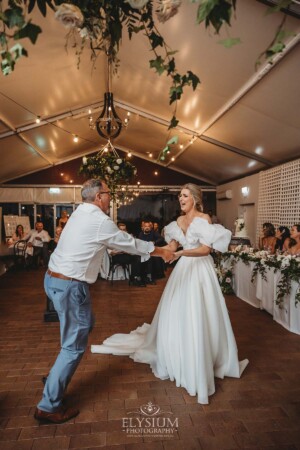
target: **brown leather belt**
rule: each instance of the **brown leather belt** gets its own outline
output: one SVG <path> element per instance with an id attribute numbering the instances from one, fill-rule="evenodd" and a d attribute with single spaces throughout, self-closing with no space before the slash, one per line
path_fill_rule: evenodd
<path id="1" fill-rule="evenodd" d="M 83 281 L 74 278 L 68 277 L 62 274 L 54 272 L 49 269 L 47 270 L 47 274 L 48 274 L 52 277 L 65 280 L 69 280 L 74 281 L 81 282 Z"/>

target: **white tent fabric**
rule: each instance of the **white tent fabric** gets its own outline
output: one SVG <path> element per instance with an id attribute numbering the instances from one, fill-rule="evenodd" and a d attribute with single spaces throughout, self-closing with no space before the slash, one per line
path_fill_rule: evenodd
<path id="1" fill-rule="evenodd" d="M 255 72 L 255 63 L 258 56 L 270 43 L 282 18 L 282 12 L 265 16 L 266 5 L 258 1 L 238 0 L 236 14 L 229 32 L 232 37 L 240 37 L 242 43 L 230 49 L 225 48 L 217 42 L 226 37 L 226 29 L 218 36 L 195 24 L 196 6 L 187 1 L 183 3 L 177 15 L 159 27 L 168 44 L 180 52 L 176 55 L 180 72 L 190 69 L 200 77 L 201 83 L 195 92 L 187 90 L 178 106 L 179 128 L 170 134 L 179 136 L 179 144 L 172 147 L 173 163 L 169 157 L 163 164 L 173 169 L 216 185 L 221 184 L 299 157 L 300 153 L 300 97 L 299 84 L 300 62 L 300 5 L 293 16 L 287 16 L 285 28 L 292 32 L 284 52 L 271 64 L 265 63 Z M 104 99 L 106 70 L 104 58 L 100 56 L 93 71 L 88 49 L 82 54 L 80 69 L 76 67 L 77 60 L 73 50 L 65 51 L 65 30 L 49 13 L 45 19 L 37 11 L 34 21 L 44 30 L 36 45 L 26 44 L 30 56 L 19 61 L 14 72 L 5 79 L 1 74 L 0 99 L 0 183 L 91 153 L 104 143 L 95 130 L 89 129 L 88 110 L 91 109 L 94 120 L 99 114 Z M 139 34 L 130 41 L 124 36 L 120 53 L 120 66 L 118 75 L 113 78 L 112 89 L 118 113 L 124 118 L 127 111 L 131 112 L 130 124 L 114 143 L 116 147 L 148 160 L 150 152 L 156 158 L 170 136 L 167 127 L 173 111 L 168 102 L 169 83 L 165 76 L 158 77 L 149 67 L 150 54 L 147 41 Z M 72 134 L 80 136 L 78 144 L 73 143 Z M 40 125 L 35 123 L 36 115 L 43 119 Z"/>

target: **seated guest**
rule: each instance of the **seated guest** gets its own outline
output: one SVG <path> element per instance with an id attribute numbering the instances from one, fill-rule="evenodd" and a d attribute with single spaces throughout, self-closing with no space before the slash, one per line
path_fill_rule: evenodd
<path id="1" fill-rule="evenodd" d="M 260 250 L 265 250 L 269 252 L 270 254 L 274 254 L 275 252 L 275 248 L 277 241 L 276 237 L 275 236 L 275 228 L 273 224 L 268 222 L 267 222 L 263 224 L 262 229 L 262 234 L 259 239 L 259 246 Z"/>
<path id="2" fill-rule="evenodd" d="M 51 242 L 49 244 L 49 249 L 52 253 L 54 251 L 60 238 L 61 234 L 63 230 L 61 227 L 56 227 L 54 239 L 51 239 Z"/>
<path id="3" fill-rule="evenodd" d="M 61 214 L 61 216 L 58 222 L 58 226 L 62 228 L 63 229 L 66 224 L 68 220 L 69 219 L 68 214 L 66 210 L 63 210 Z"/>
<path id="4" fill-rule="evenodd" d="M 26 251 L 29 257 L 29 266 L 31 262 L 30 259 L 32 258 L 34 266 L 38 268 L 38 262 L 40 257 L 42 257 L 44 266 L 47 267 L 49 258 L 48 248 L 48 244 L 51 239 L 47 231 L 43 229 L 43 222 L 37 222 L 35 226 L 35 230 L 32 230 L 27 245 Z"/>
<path id="5" fill-rule="evenodd" d="M 153 222 L 153 231 L 157 233 L 160 233 L 159 226 L 160 225 L 156 222 Z"/>
<path id="6" fill-rule="evenodd" d="M 288 247 L 290 240 L 290 231 L 288 227 L 284 226 L 280 226 L 276 229 L 276 233 L 275 235 L 277 239 L 276 245 L 275 246 L 275 250 L 281 251 L 285 251 L 289 248 Z"/>
<path id="7" fill-rule="evenodd" d="M 17 225 L 16 229 L 12 236 L 8 241 L 7 243 L 8 243 L 9 248 L 13 248 L 15 243 L 21 240 L 24 240 L 29 237 L 29 236 L 25 234 L 23 226 L 20 224 L 18 225 Z"/>
<path id="8" fill-rule="evenodd" d="M 146 262 L 141 263 L 141 258 L 135 255 L 132 265 L 132 270 L 131 272 L 133 284 L 140 286 L 144 286 L 147 284 L 156 284 L 154 277 L 155 272 L 154 261 L 151 256 Z M 151 221 L 146 221 L 146 219 L 143 223 L 143 230 L 139 233 L 138 238 L 145 241 L 149 242 L 153 242 L 157 246 L 163 246 L 165 243 L 164 238 L 157 232 L 153 230 L 153 225 Z M 164 276 L 164 264 L 162 259 L 161 262 L 163 275 L 159 276 L 161 277 Z M 158 258 L 159 261 L 162 258 Z"/>
<path id="9" fill-rule="evenodd" d="M 128 232 L 127 229 L 127 227 L 125 223 L 119 222 L 117 225 L 120 230 L 123 231 Z"/>
<path id="10" fill-rule="evenodd" d="M 288 248 L 286 252 L 286 254 L 295 255 L 300 255 L 300 224 L 296 224 L 291 227 L 290 237 L 291 236 L 290 242 Z"/>
<path id="11" fill-rule="evenodd" d="M 128 233 L 126 224 L 121 222 L 120 221 L 117 225 L 120 230 L 125 232 Z M 108 249 L 107 252 L 108 250 L 109 255 L 113 256 L 117 254 L 123 254 L 125 253 L 121 251 Z"/>

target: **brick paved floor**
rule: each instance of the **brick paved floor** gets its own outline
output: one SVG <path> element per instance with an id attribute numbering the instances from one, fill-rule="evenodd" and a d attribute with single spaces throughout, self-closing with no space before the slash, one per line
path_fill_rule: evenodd
<path id="1" fill-rule="evenodd" d="M 76 405 L 81 411 L 79 416 L 64 425 L 40 425 L 33 417 L 33 412 L 42 392 L 41 376 L 47 373 L 53 362 L 59 349 L 59 329 L 57 323 L 44 323 L 45 297 L 43 290 L 43 270 L 10 272 L 0 278 L 0 450 L 96 449 L 101 448 L 120 450 L 214 449 L 219 450 L 248 448 L 252 449 L 289 450 L 300 449 L 300 336 L 290 333 L 272 320 L 271 316 L 250 306 L 232 295 L 226 299 L 239 350 L 240 359 L 247 357 L 251 362 L 241 379 L 231 379 L 217 380 L 217 390 L 209 405 L 198 405 L 194 397 L 189 396 L 183 388 L 177 388 L 173 382 L 156 379 L 147 365 L 135 363 L 130 358 L 101 355 L 94 355 L 87 351 L 68 389 L 66 400 L 67 405 Z M 91 287 L 97 324 L 90 337 L 90 343 L 99 343 L 114 332 L 127 332 L 146 322 L 151 321 L 166 280 L 159 280 L 157 285 L 145 288 L 129 287 L 125 281 L 116 281 L 112 287 L 108 281 L 100 280 Z M 164 411 L 164 417 L 178 418 L 178 429 L 171 435 L 165 437 L 142 434 L 128 434 L 123 430 L 122 419 L 137 416 L 128 414 L 150 401 L 157 405 Z"/>

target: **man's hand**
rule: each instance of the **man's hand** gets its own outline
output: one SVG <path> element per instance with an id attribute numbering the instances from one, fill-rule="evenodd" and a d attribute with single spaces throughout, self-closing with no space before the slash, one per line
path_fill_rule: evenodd
<path id="1" fill-rule="evenodd" d="M 171 262 L 172 258 L 173 260 L 174 255 L 175 254 L 171 251 L 167 249 L 162 249 L 163 253 L 163 255 L 161 256 L 164 260 L 166 262 Z"/>
<path id="2" fill-rule="evenodd" d="M 174 253 L 168 249 L 160 247 L 155 247 L 154 251 L 150 253 L 152 255 L 150 256 L 155 256 L 163 258 L 164 261 L 167 262 L 171 261 L 171 260 L 173 257 Z"/>

